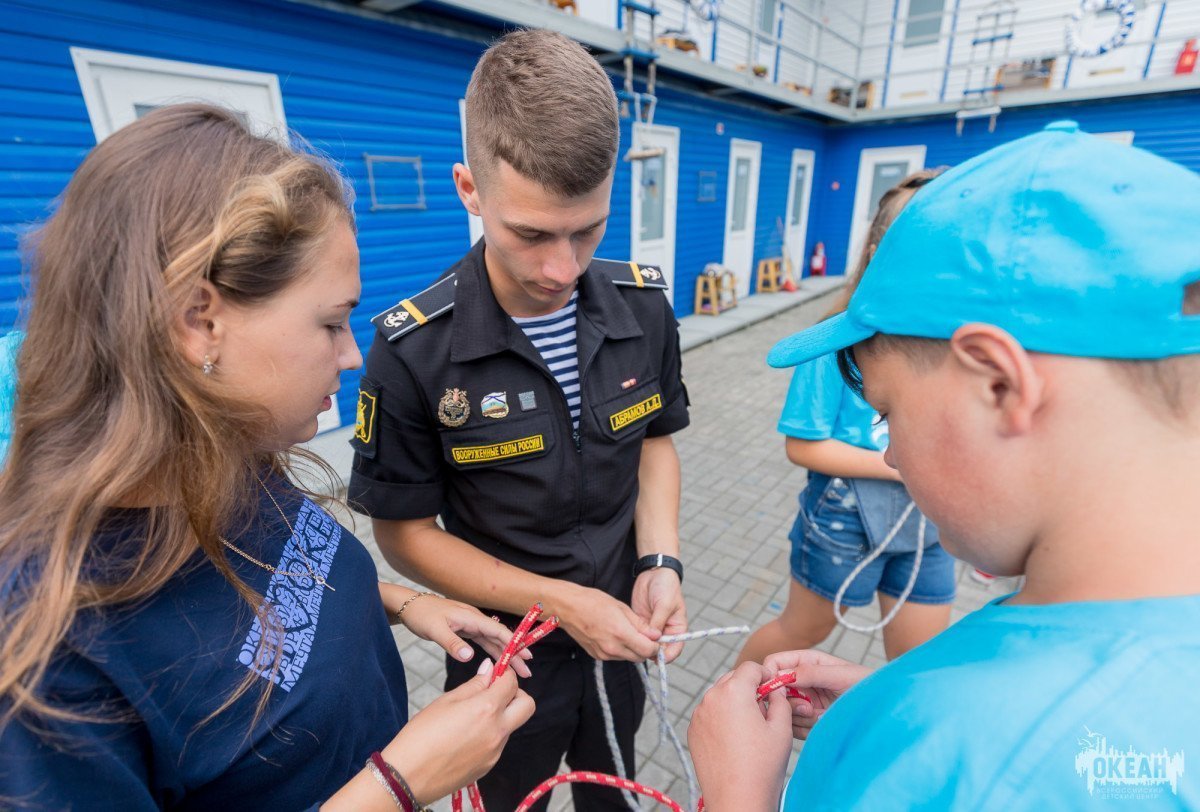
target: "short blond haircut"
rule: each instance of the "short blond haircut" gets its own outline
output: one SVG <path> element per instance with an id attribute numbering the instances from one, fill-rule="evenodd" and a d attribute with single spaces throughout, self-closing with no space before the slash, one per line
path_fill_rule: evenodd
<path id="1" fill-rule="evenodd" d="M 543 30 L 519 30 L 505 36 L 486 51 L 475 68 L 466 95 L 466 145 L 468 162 L 477 186 L 484 190 L 500 159 L 521 175 L 558 194 L 571 198 L 593 191 L 612 174 L 620 139 L 617 101 L 610 79 L 593 57 L 579 44 L 559 34 Z"/>

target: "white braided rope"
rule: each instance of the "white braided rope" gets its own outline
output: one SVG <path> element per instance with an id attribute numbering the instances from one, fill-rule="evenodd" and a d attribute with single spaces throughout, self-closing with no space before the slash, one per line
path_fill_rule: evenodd
<path id="1" fill-rule="evenodd" d="M 695 809 L 700 801 L 700 790 L 693 766 L 680 739 L 668 719 L 669 683 L 664 651 L 660 645 L 656 660 L 659 673 L 659 683 L 657 696 L 651 683 L 646 662 L 634 667 L 643 682 L 647 696 L 658 717 L 659 735 L 655 750 L 661 745 L 664 738 L 669 738 L 684 770 L 688 787 L 690 808 Z M 607 690 L 602 661 L 594 660 L 594 674 L 597 686 L 597 694 L 605 725 L 606 738 L 617 774 L 620 778 L 628 780 L 626 769 L 616 736 L 612 710 Z M 661 636 L 658 642 L 662 645 L 703 639 L 728 634 L 746 634 L 750 632 L 749 626 L 742 625 Z M 628 790 L 621 789 L 627 804 L 633 812 L 643 812 L 636 795 Z"/>
<path id="2" fill-rule="evenodd" d="M 596 659 L 594 663 L 594 671 L 597 688 L 597 694 L 604 721 L 607 741 L 617 774 L 620 778 L 628 780 L 626 769 L 619 745 L 616 736 L 612 710 L 607 691 L 603 670 L 603 661 Z M 621 789 L 622 794 L 631 810 L 635 812 L 641 812 L 642 808 L 635 795 L 627 789 Z"/>
<path id="3" fill-rule="evenodd" d="M 685 773 L 689 796 L 689 809 L 697 809 L 700 798 L 700 790 L 694 768 L 688 755 L 673 726 L 667 719 L 669 691 L 665 659 L 661 647 L 657 657 L 660 680 L 660 694 L 656 698 L 648 673 L 648 666 L 645 662 L 637 669 L 645 687 L 647 695 L 658 717 L 659 723 L 659 743 L 655 749 L 660 745 L 664 736 L 669 738 Z"/>
<path id="4" fill-rule="evenodd" d="M 918 544 L 911 573 L 907 584 L 890 612 L 876 624 L 860 625 L 850 622 L 840 610 L 846 592 L 859 574 L 886 550 L 915 509 L 915 502 L 910 502 L 881 544 L 859 563 L 841 584 L 835 596 L 833 609 L 837 622 L 849 629 L 860 632 L 870 633 L 882 628 L 892 621 L 907 600 L 913 589 L 920 569 L 925 544 L 927 520 L 919 511 Z"/>
<path id="5" fill-rule="evenodd" d="M 746 625 L 738 626 L 724 627 L 678 634 L 664 635 L 659 638 L 658 642 L 665 645 L 680 642 L 684 642 L 722 635 L 735 634 L 746 634 L 750 633 L 750 627 Z"/>

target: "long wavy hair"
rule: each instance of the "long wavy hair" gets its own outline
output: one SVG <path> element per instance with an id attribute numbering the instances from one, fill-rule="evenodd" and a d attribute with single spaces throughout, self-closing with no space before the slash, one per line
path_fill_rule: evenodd
<path id="1" fill-rule="evenodd" d="M 206 281 L 231 303 L 251 308 L 268 300 L 306 272 L 310 254 L 337 221 L 353 224 L 349 192 L 339 173 L 315 155 L 252 133 L 234 113 L 209 105 L 187 104 L 161 108 L 115 133 L 89 153 L 64 191 L 53 216 L 24 243 L 33 291 L 26 336 L 18 360 L 18 389 L 10 454 L 0 482 L 0 726 L 19 714 L 50 719 L 80 718 L 78 713 L 49 702 L 38 690 L 56 649 L 65 644 L 80 613 L 136 603 L 160 590 L 199 550 L 269 627 L 277 625 L 256 593 L 233 572 L 219 540 L 257 507 L 256 473 L 267 468 L 286 474 L 295 460 L 286 452 L 255 451 L 263 436 L 275 436 L 270 415 L 225 390 L 218 374 L 206 376 L 184 357 L 181 315 Z M 148 506 L 145 541 L 133 554 L 107 555 L 95 541 L 107 511 Z M 238 689 L 209 718 L 227 708 L 258 679 L 250 671 Z M 257 680 L 265 685 L 258 712 L 264 708 L 271 681 Z"/>

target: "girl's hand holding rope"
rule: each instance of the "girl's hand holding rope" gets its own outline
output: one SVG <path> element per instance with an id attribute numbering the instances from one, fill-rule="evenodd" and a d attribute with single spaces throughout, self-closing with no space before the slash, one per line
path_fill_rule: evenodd
<path id="1" fill-rule="evenodd" d="M 792 710 L 792 727 L 794 738 L 806 740 L 812 728 L 833 703 L 838 698 L 865 677 L 872 673 L 871 669 L 816 650 L 805 650 L 776 653 L 767 657 L 764 662 L 764 668 L 773 675 L 782 672 L 792 672 L 796 674 L 795 687 L 806 694 L 806 698 L 789 698 Z"/>
<path id="2" fill-rule="evenodd" d="M 402 586 L 380 582 L 379 589 L 390 620 L 395 621 L 403 606 L 403 612 L 398 619 L 418 637 L 436 643 L 457 660 L 468 663 L 475 653 L 465 640 L 472 640 L 492 658 L 498 661 L 513 632 L 495 619 L 488 617 L 472 606 L 428 593 L 419 595 Z M 521 652 L 510 665 L 520 678 L 531 676 L 527 662 L 533 655 L 527 650 Z"/>
<path id="3" fill-rule="evenodd" d="M 494 766 L 511 734 L 533 715 L 534 700 L 518 688 L 516 676 L 511 670 L 494 681 L 491 660 L 484 660 L 478 676 L 440 697 L 414 716 L 382 751 L 384 759 L 402 773 L 420 804 L 427 804 L 480 777 Z M 362 809 L 361 805 L 346 803 L 336 796 L 328 809 Z M 378 794 L 374 780 L 367 776 L 360 778 Z"/>

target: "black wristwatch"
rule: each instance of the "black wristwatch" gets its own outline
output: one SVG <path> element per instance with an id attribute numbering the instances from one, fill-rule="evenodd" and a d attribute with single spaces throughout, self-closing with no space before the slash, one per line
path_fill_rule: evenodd
<path id="1" fill-rule="evenodd" d="M 633 574 L 635 578 L 647 570 L 663 567 L 673 570 L 679 578 L 681 585 L 683 580 L 683 566 L 681 561 L 674 557 L 663 554 L 651 554 L 638 559 L 633 566 Z"/>

